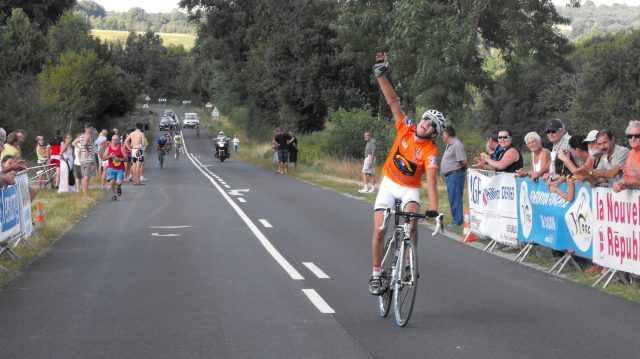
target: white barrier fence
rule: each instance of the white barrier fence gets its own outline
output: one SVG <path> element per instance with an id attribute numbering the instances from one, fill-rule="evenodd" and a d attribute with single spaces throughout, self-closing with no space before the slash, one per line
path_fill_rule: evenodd
<path id="1" fill-rule="evenodd" d="M 583 184 L 576 183 L 574 200 L 570 202 L 549 191 L 544 182 L 517 178 L 512 174 L 478 170 L 467 170 L 467 180 L 470 214 L 470 229 L 476 236 L 509 245 L 516 245 L 518 241 L 528 244 L 532 243 L 592 260 L 596 264 L 617 271 L 640 274 L 640 190 L 626 190 L 615 194 L 610 187 L 601 187 L 591 188 Z M 561 184 L 560 189 L 566 192 L 566 184 Z"/>

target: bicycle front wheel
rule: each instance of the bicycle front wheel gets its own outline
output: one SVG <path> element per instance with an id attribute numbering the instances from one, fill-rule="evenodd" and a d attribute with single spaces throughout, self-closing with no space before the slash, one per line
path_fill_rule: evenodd
<path id="1" fill-rule="evenodd" d="M 384 287 L 382 294 L 378 297 L 379 305 L 379 313 L 381 317 L 386 317 L 390 309 L 393 295 L 392 287 L 390 285 L 392 277 L 393 266 L 395 259 L 393 255 L 395 252 L 395 243 L 393 242 L 391 236 L 385 240 L 383 259 L 381 263 L 382 276 L 381 280 Z"/>
<path id="2" fill-rule="evenodd" d="M 414 304 L 417 287 L 418 274 L 417 256 L 414 245 L 411 241 L 405 241 L 403 245 L 403 249 L 397 258 L 396 273 L 393 284 L 393 299 L 395 320 L 397 325 L 403 327 L 407 324 L 411 316 Z"/>

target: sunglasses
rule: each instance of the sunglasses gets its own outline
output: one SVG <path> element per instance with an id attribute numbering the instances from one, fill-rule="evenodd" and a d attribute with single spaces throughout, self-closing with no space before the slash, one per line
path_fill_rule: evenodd
<path id="1" fill-rule="evenodd" d="M 509 136 L 498 136 L 498 138 L 499 140 L 508 139 L 511 137 Z"/>
<path id="2" fill-rule="evenodd" d="M 638 134 L 628 134 L 626 135 L 627 139 L 633 139 L 631 138 L 640 139 L 640 133 Z"/>
<path id="3" fill-rule="evenodd" d="M 556 130 L 552 130 L 548 129 L 547 131 L 546 129 L 546 134 L 554 134 L 558 131 Z"/>

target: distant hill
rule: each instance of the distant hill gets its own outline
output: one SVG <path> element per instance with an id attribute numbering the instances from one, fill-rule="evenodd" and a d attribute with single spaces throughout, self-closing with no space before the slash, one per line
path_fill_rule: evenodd
<path id="1" fill-rule="evenodd" d="M 572 41 L 586 35 L 600 35 L 622 33 L 635 29 L 640 29 L 640 6 L 631 6 L 618 4 L 614 4 L 610 6 L 603 5 L 597 6 L 591 1 L 585 1 L 581 6 L 577 8 L 561 6 L 556 7 L 559 14 L 572 20 L 570 27 L 561 27 L 561 31 Z"/>

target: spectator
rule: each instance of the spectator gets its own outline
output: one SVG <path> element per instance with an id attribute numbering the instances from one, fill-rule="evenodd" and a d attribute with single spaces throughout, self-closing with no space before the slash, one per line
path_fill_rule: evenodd
<path id="1" fill-rule="evenodd" d="M 278 150 L 278 145 L 275 139 L 273 140 L 272 141 L 273 161 L 275 168 L 275 172 L 279 173 L 279 169 Z"/>
<path id="2" fill-rule="evenodd" d="M 81 181 L 82 177 L 81 170 L 80 147 L 78 146 L 74 146 L 72 141 L 72 143 L 71 147 L 73 148 L 73 157 L 74 159 L 72 169 L 74 173 L 74 175 L 77 181 Z M 76 136 L 76 139 L 80 138 L 81 135 L 82 137 L 82 133 L 78 133 Z"/>
<path id="3" fill-rule="evenodd" d="M 93 154 L 94 146 L 92 139 L 93 124 L 87 123 L 85 125 L 85 132 L 73 142 L 73 146 L 80 148 L 80 163 L 82 179 L 81 181 L 82 185 L 83 195 L 85 199 L 89 197 L 89 186 L 91 178 L 96 175 L 96 166 Z"/>
<path id="4" fill-rule="evenodd" d="M 21 160 L 20 151 L 18 148 L 18 135 L 16 132 L 12 132 L 7 136 L 7 140 L 3 150 L 0 155 L 0 159 L 6 156 L 12 156 L 15 160 Z"/>
<path id="5" fill-rule="evenodd" d="M 491 159 L 496 160 L 503 151 L 499 144 L 498 139 L 498 130 L 494 129 L 490 129 L 485 132 L 486 138 L 485 153 L 490 156 Z M 480 168 L 480 169 L 484 168 L 484 163 L 480 155 L 474 159 L 476 162 L 476 164 L 472 166 L 475 168 Z"/>
<path id="6" fill-rule="evenodd" d="M 526 145 L 531 152 L 532 164 L 532 170 L 528 172 L 523 169 L 517 171 L 518 176 L 522 177 L 529 176 L 534 182 L 549 171 L 550 163 L 550 151 L 542 146 L 540 134 L 539 136 L 536 132 L 530 132 L 525 135 L 524 140 Z"/>
<path id="7" fill-rule="evenodd" d="M 548 139 L 552 144 L 551 156 L 550 157 L 551 162 L 549 172 L 542 177 L 547 181 L 547 177 L 553 174 L 559 173 L 557 174 L 565 173 L 564 164 L 557 156 L 559 152 L 569 152 L 570 149 L 569 144 L 569 140 L 571 137 L 567 132 L 564 123 L 559 119 L 552 119 L 547 122 L 545 129 Z"/>
<path id="8" fill-rule="evenodd" d="M 448 197 L 452 219 L 452 223 L 448 225 L 451 228 L 462 225 L 464 220 L 463 215 L 463 205 L 462 200 L 465 183 L 465 173 L 467 166 L 467 154 L 461 141 L 457 138 L 454 128 L 449 126 L 443 133 L 442 137 L 446 144 L 446 147 L 443 154 L 441 162 L 441 172 L 444 178 L 447 189 Z"/>
<path id="9" fill-rule="evenodd" d="M 619 192 L 630 187 L 635 187 L 640 186 L 640 121 L 630 121 L 628 126 L 625 132 L 626 132 L 627 139 L 631 150 L 628 154 L 623 170 L 624 174 L 621 180 L 614 183 L 613 188 L 614 192 Z"/>
<path id="10" fill-rule="evenodd" d="M 235 134 L 233 140 L 232 138 L 232 143 L 234 151 L 234 153 L 236 153 L 238 152 L 238 148 L 240 141 L 237 135 L 238 134 Z"/>
<path id="11" fill-rule="evenodd" d="M 97 169 L 97 174 L 102 176 L 103 171 L 101 157 L 102 159 L 102 154 L 104 150 L 108 145 L 107 137 L 107 130 L 103 128 L 95 141 L 94 155 L 96 163 Z M 102 184 L 104 188 L 104 181 Z"/>
<path id="12" fill-rule="evenodd" d="M 289 131 L 289 139 L 287 142 L 288 154 L 289 156 L 288 161 L 290 165 L 293 170 L 296 170 L 297 161 L 298 149 L 298 141 L 293 131 Z"/>
<path id="13" fill-rule="evenodd" d="M 2 129 L 0 126 L 0 151 L 1 153 L 4 148 L 4 144 L 6 143 L 7 134 L 3 127 Z"/>
<path id="14" fill-rule="evenodd" d="M 45 140 L 43 136 L 36 136 L 36 147 L 35 149 L 37 161 L 38 166 L 41 166 L 38 172 L 40 173 L 39 180 L 39 187 L 42 188 L 47 184 L 47 174 L 55 174 L 55 169 L 51 170 L 47 167 L 44 167 L 49 164 L 51 152 L 51 147 Z"/>
<path id="15" fill-rule="evenodd" d="M 2 157 L 1 161 L 0 172 L 0 186 L 5 189 L 7 186 L 15 184 L 15 180 L 16 172 L 26 170 L 26 160 L 17 160 L 11 155 L 7 155 Z"/>
<path id="16" fill-rule="evenodd" d="M 547 185 L 550 191 L 557 194 L 568 202 L 572 202 L 574 200 L 575 190 L 575 179 L 582 181 L 581 175 L 573 174 L 555 174 L 550 176 Z M 570 173 L 574 173 L 577 168 L 571 159 L 572 156 L 586 160 L 589 155 L 588 152 L 588 145 L 584 135 L 575 135 L 569 140 L 569 144 L 571 153 L 561 152 L 558 153 L 558 158 L 565 163 L 565 168 L 569 169 Z M 566 181 L 567 183 L 567 191 L 566 193 L 559 189 L 559 185 Z"/>
<path id="17" fill-rule="evenodd" d="M 483 162 L 483 168 L 491 170 L 514 173 L 519 169 L 523 167 L 523 159 L 519 150 L 512 145 L 512 134 L 510 130 L 503 129 L 498 132 L 498 141 L 502 150 L 495 160 L 491 158 L 488 154 L 484 153 L 481 154 L 481 158 Z"/>
<path id="18" fill-rule="evenodd" d="M 596 183 L 594 177 L 588 175 L 588 171 L 596 164 L 597 164 L 600 158 L 598 147 L 595 140 L 598 130 L 591 130 L 587 136 L 580 135 L 572 136 L 569 142 L 570 149 L 570 153 L 562 152 L 558 152 L 558 157 L 564 164 L 564 168 L 568 170 L 577 181 L 589 183 L 593 187 Z M 573 162 L 573 158 L 584 163 L 582 166 L 578 166 Z"/>
<path id="19" fill-rule="evenodd" d="M 61 156 L 60 167 L 59 166 L 60 178 L 58 192 L 59 193 L 77 192 L 76 179 L 74 172 L 74 151 L 72 145 L 72 134 L 66 133 L 64 141 L 60 147 Z M 79 181 L 82 177 L 77 177 Z"/>
<path id="20" fill-rule="evenodd" d="M 598 133 L 596 141 L 599 148 L 602 152 L 602 155 L 597 167 L 594 169 L 589 171 L 589 175 L 594 177 L 600 183 L 607 183 L 613 184 L 619 181 L 622 177 L 622 168 L 625 164 L 630 149 L 615 144 L 615 140 L 611 131 L 607 129 L 603 129 Z"/>
<path id="21" fill-rule="evenodd" d="M 27 135 L 26 131 L 22 130 L 23 129 L 19 129 L 15 131 L 17 135 L 17 147 L 21 155 L 21 147 L 24 142 L 25 142 Z"/>
<path id="22" fill-rule="evenodd" d="M 287 133 L 282 132 L 280 128 L 276 128 L 276 135 L 274 139 L 278 147 L 278 173 L 283 175 L 286 174 L 288 165 L 288 150 L 287 143 L 290 137 Z"/>
<path id="23" fill-rule="evenodd" d="M 375 192 L 375 178 L 374 174 L 376 153 L 377 148 L 377 144 L 375 140 L 372 136 L 371 132 L 368 131 L 364 133 L 364 139 L 366 142 L 364 153 L 364 161 L 362 171 L 364 187 L 358 191 L 361 193 L 371 193 Z M 370 189 L 368 185 L 370 181 Z"/>

